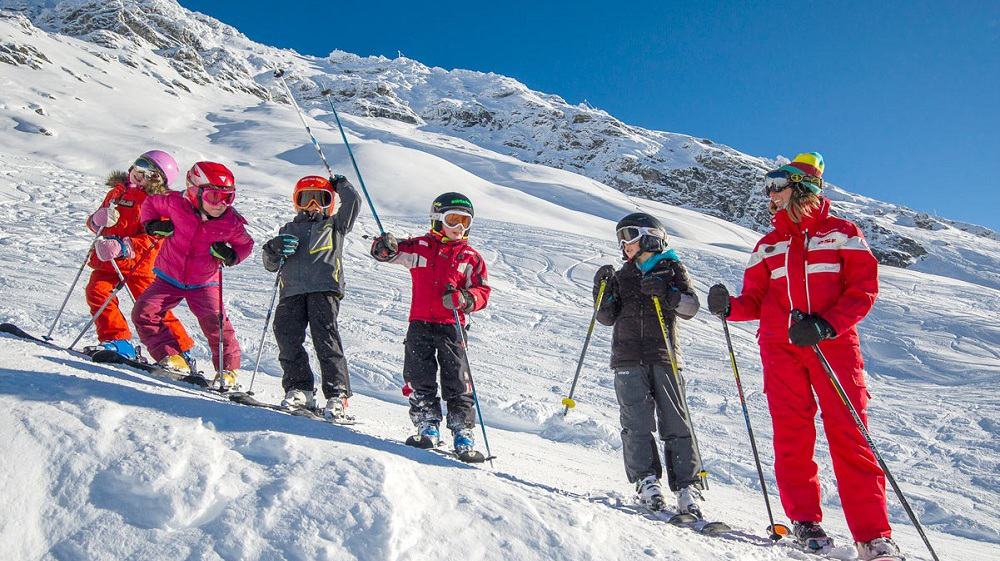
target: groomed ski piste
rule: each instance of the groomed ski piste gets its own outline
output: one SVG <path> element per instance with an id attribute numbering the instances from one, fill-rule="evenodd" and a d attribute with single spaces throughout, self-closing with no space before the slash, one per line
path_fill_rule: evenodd
<path id="1" fill-rule="evenodd" d="M 487 260 L 494 294 L 469 331 L 469 353 L 496 463 L 472 466 L 401 444 L 412 429 L 399 387 L 410 289 L 407 271 L 375 263 L 366 253 L 377 228 L 366 206 L 344 252 L 348 289 L 339 320 L 356 393 L 349 408 L 363 423 L 346 428 L 231 403 L 220 397 L 116 366 L 97 364 L 20 339 L 0 337 L 0 559 L 249 559 L 414 560 L 442 558 L 544 560 L 749 560 L 816 559 L 783 544 L 771 546 L 764 530 L 767 520 L 719 320 L 704 311 L 681 327 L 681 346 L 695 427 L 710 477 L 705 513 L 736 528 L 731 535 L 707 538 L 637 510 L 622 467 L 617 410 L 609 368 L 610 330 L 598 326 L 569 415 L 560 415 L 591 312 L 591 279 L 597 266 L 621 263 L 612 235 L 615 220 L 637 208 L 661 217 L 702 298 L 715 281 L 739 288 L 744 262 L 760 234 L 690 210 L 634 199 L 580 175 L 515 160 L 453 137 L 389 120 L 342 115 L 349 139 L 386 229 L 398 235 L 423 233 L 429 202 L 439 193 L 456 189 L 470 196 L 478 210 L 471 240 Z M 289 194 L 296 178 L 324 171 L 292 107 L 198 85 L 182 97 L 164 92 L 156 76 L 87 54 L 103 48 L 63 36 L 24 32 L 9 20 L 0 19 L 0 35 L 32 44 L 53 61 L 44 71 L 0 63 L 0 319 L 45 335 L 91 239 L 82 222 L 104 194 L 103 177 L 151 147 L 169 150 L 184 167 L 201 158 L 230 163 L 239 184 L 236 206 L 247 219 L 258 247 L 245 263 L 225 271 L 225 304 L 243 346 L 242 384 L 248 384 L 274 278 L 260 266 L 260 247 L 292 213 Z M 860 328 L 869 375 L 871 431 L 942 560 L 1000 559 L 1000 353 L 1000 290 L 950 276 L 941 264 L 934 273 L 882 267 L 880 300 Z M 754 324 L 730 324 L 775 512 L 784 523 L 773 477 L 770 422 L 761 386 Z M 823 436 L 817 444 L 827 528 L 838 543 L 832 558 L 854 560 Z M 282 396 L 276 346 L 269 332 L 254 389 L 257 398 L 276 404 Z M 309 121 L 334 169 L 359 184 L 328 114 Z M 896 539 L 909 560 L 930 558 L 891 490 L 888 502 Z M 89 319 L 80 284 L 53 336 L 68 345 Z M 967 235 L 977 253 L 1000 252 L 997 243 Z M 182 306 L 180 317 L 197 334 L 194 318 Z M 209 364 L 203 338 L 195 354 Z M 951 232 L 951 252 L 964 238 Z"/>

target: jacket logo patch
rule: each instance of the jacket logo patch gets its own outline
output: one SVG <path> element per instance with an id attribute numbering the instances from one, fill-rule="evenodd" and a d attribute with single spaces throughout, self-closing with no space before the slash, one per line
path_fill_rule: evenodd
<path id="1" fill-rule="evenodd" d="M 134 207 L 134 201 L 125 199 L 119 199 L 115 201 L 115 205 L 118 206 L 127 207 L 129 208 Z"/>

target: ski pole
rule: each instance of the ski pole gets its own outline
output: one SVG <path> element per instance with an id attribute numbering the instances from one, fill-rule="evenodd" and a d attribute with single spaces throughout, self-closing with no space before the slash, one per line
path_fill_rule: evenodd
<path id="1" fill-rule="evenodd" d="M 223 291 L 223 266 L 220 262 L 219 269 L 218 296 L 219 301 L 218 318 L 218 330 L 219 334 L 217 372 L 216 378 L 219 383 L 219 389 L 223 391 L 226 390 L 223 370 L 224 344 L 223 340 L 224 330 Z"/>
<path id="2" fill-rule="evenodd" d="M 84 269 L 90 258 L 94 246 L 102 234 L 104 227 L 100 227 L 91 242 L 85 256 L 67 293 L 47 334 L 43 339 L 51 341 L 54 330 L 81 276 Z"/>
<path id="3" fill-rule="evenodd" d="M 763 494 L 770 525 L 767 527 L 770 534 L 770 539 L 775 542 L 790 534 L 790 529 L 785 524 L 775 524 L 761 463 L 741 382 L 727 320 L 722 316 L 722 322 L 735 381 L 749 435 L 752 450 Z"/>
<path id="4" fill-rule="evenodd" d="M 366 187 L 362 176 L 340 120 L 339 115 L 332 101 L 329 96 L 331 91 L 327 89 L 320 93 L 328 98 L 327 99 L 335 118 L 343 140 L 354 168 L 359 180 L 361 188 L 365 196 L 381 234 L 385 234 L 384 230 L 373 202 Z"/>
<path id="5" fill-rule="evenodd" d="M 590 343 L 595 326 L 597 313 L 603 300 L 604 292 L 608 281 L 605 279 L 600 282 L 597 296 L 594 305 L 594 309 L 587 332 L 583 347 L 568 396 L 562 400 L 562 404 L 565 406 L 563 416 L 567 415 L 569 409 L 574 408 L 576 404 L 573 398 L 576 385 L 582 369 L 585 355 Z"/>
<path id="6" fill-rule="evenodd" d="M 681 404 L 687 409 L 686 399 L 683 390 L 676 358 L 667 330 L 666 323 L 664 318 L 660 301 L 657 296 L 652 296 L 652 298 L 668 355 L 672 372 L 677 390 L 678 399 L 683 402 L 678 404 L 679 409 Z M 697 459 L 701 469 L 697 474 L 702 481 L 705 490 L 708 490 L 708 473 L 704 466 L 690 410 L 687 411 L 688 421 L 691 432 L 692 442 Z"/>
<path id="7" fill-rule="evenodd" d="M 278 290 L 281 273 L 286 259 L 282 257 L 279 262 L 268 311 L 263 328 L 261 337 L 256 356 L 255 364 L 247 394 L 253 395 L 252 389 L 256 374 L 259 368 L 264 340 L 266 336 L 267 330 L 274 308 L 276 297 Z"/>
<path id="8" fill-rule="evenodd" d="M 873 439 L 855 407 L 850 401 L 842 385 L 818 344 L 811 345 L 841 400 L 848 409 L 852 416 L 858 429 L 863 436 L 902 505 L 910 520 L 918 532 L 934 561 L 938 561 L 938 557 L 930 543 L 920 523 L 879 452 Z M 798 322 L 805 318 L 805 314 L 799 310 L 793 310 L 791 316 L 794 321 Z"/>
<path id="9" fill-rule="evenodd" d="M 120 282 L 125 283 L 125 288 L 134 306 L 136 300 L 134 295 L 131 290 L 131 288 L 127 285 L 125 276 L 121 272 L 120 268 L 113 258 L 110 262 L 116 273 L 119 278 Z"/>
<path id="10" fill-rule="evenodd" d="M 320 145 L 306 122 L 301 109 L 295 100 L 293 95 L 284 78 L 284 70 L 280 69 L 276 69 L 273 74 L 275 78 L 279 80 L 282 84 L 289 97 L 291 103 L 296 110 L 298 115 L 323 163 L 327 170 L 330 177 L 335 176 L 325 157 Z"/>
<path id="11" fill-rule="evenodd" d="M 71 344 L 66 348 L 71 351 L 107 307 L 125 285 L 125 281 L 123 279 L 118 282 L 104 302 L 92 316 L 88 322 Z M 142 264 L 159 244 L 162 238 L 156 241 L 140 255 L 135 264 L 129 272 L 131 276 Z"/>
<path id="12" fill-rule="evenodd" d="M 494 457 L 491 452 L 490 447 L 482 414 L 468 356 L 467 340 L 464 328 L 460 320 L 460 317 L 457 309 L 453 309 L 453 313 L 455 321 L 456 333 L 459 339 L 460 346 L 464 352 L 466 369 L 469 375 L 470 384 L 477 413 L 483 436 L 485 446 L 487 453 L 487 458 L 490 462 L 491 468 L 493 467 L 493 461 Z"/>

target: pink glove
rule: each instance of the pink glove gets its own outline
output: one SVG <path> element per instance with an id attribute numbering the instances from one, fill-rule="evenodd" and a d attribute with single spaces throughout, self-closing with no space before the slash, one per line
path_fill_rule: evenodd
<path id="1" fill-rule="evenodd" d="M 112 206 L 99 208 L 96 212 L 91 215 L 90 220 L 91 224 L 97 229 L 102 228 L 107 228 L 115 225 L 119 219 L 120 215 L 116 208 Z"/>
<path id="2" fill-rule="evenodd" d="M 96 241 L 94 247 L 95 254 L 100 261 L 110 261 L 117 258 L 132 258 L 133 252 L 130 242 L 126 239 L 110 237 L 111 238 L 102 238 Z"/>

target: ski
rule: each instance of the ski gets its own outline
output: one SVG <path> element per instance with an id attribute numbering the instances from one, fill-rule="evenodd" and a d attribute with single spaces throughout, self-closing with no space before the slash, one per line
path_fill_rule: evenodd
<path id="1" fill-rule="evenodd" d="M 247 393 L 238 391 L 226 394 L 230 401 L 243 405 L 268 409 L 306 418 L 316 420 L 324 420 L 321 415 L 318 415 L 313 411 L 307 408 L 290 408 L 272 404 L 258 400 Z"/>
<path id="2" fill-rule="evenodd" d="M 426 436 L 418 435 L 414 435 L 407 438 L 405 442 L 406 445 L 421 449 L 430 450 L 434 449 L 439 445 Z"/>
<path id="3" fill-rule="evenodd" d="M 429 437 L 418 435 L 412 435 L 406 439 L 405 444 L 409 446 L 430 451 L 449 458 L 455 459 L 467 464 L 479 464 L 497 458 L 494 456 L 487 457 L 477 450 L 471 450 L 460 452 L 440 448 L 440 443 L 434 443 Z"/>
<path id="4" fill-rule="evenodd" d="M 202 374 L 191 374 L 164 368 L 158 365 L 130 359 L 114 351 L 106 349 L 98 349 L 88 354 L 93 362 L 111 364 L 118 364 L 128 366 L 161 377 L 165 377 L 172 380 L 189 384 L 205 389 L 209 389 L 210 383 Z"/>
<path id="5" fill-rule="evenodd" d="M 707 535 L 716 535 L 731 532 L 732 528 L 726 523 L 719 521 L 707 521 L 689 513 L 678 513 L 669 517 L 667 522 L 676 526 L 689 528 L 696 532 Z"/>

